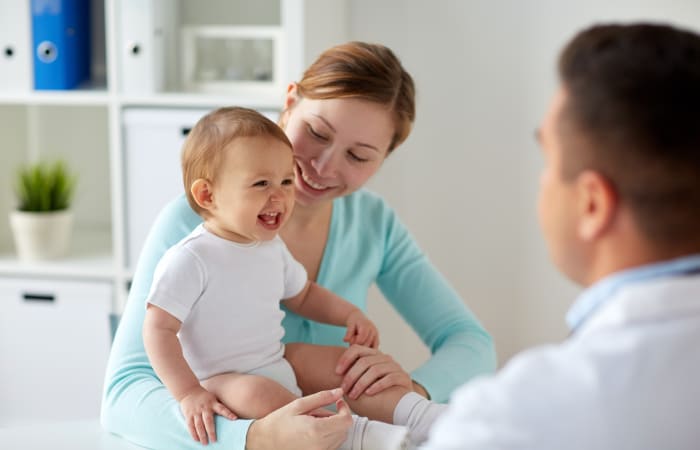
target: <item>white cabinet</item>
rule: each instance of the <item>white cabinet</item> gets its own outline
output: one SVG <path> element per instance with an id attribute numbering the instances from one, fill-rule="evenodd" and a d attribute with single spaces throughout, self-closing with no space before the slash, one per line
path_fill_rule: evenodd
<path id="1" fill-rule="evenodd" d="M 60 419 L 98 418 L 104 373 L 110 342 L 109 313 L 111 308 L 112 285 L 105 282 L 82 282 L 24 278 L 0 278 L 0 426 L 16 423 Z"/>
<path id="2" fill-rule="evenodd" d="M 29 0 L 0 0 L 0 23 L 11 22 L 0 34 L 0 46 L 12 45 L 15 58 L 3 60 L 1 80 L 6 80 L 6 87 L 0 87 L 0 134 L 3 138 L 0 172 L 0 279 L 16 277 L 49 277 L 58 281 L 83 280 L 111 284 L 112 312 L 120 313 L 128 295 L 127 288 L 145 233 L 164 202 L 180 192 L 179 152 L 183 137 L 181 127 L 191 126 L 201 114 L 219 106 L 234 105 L 250 107 L 276 115 L 282 105 L 285 84 L 298 79 L 305 68 L 325 47 L 346 41 L 347 0 L 91 0 L 91 80 L 72 91 L 37 91 L 24 85 L 31 70 L 27 65 L 27 28 L 18 18 L 29 13 Z M 79 176 L 75 205 L 74 244 L 68 257 L 56 261 L 28 264 L 17 261 L 6 215 L 14 206 L 12 180 L 18 164 L 44 157 L 66 159 Z M 143 146 L 155 138 L 157 145 Z"/>

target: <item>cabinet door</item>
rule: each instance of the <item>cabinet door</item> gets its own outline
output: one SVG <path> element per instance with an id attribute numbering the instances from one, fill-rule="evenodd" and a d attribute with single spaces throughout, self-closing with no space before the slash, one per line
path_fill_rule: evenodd
<path id="1" fill-rule="evenodd" d="M 110 345 L 109 316 L 112 293 L 112 284 L 104 282 L 79 282 L 27 279 L 0 279 L 0 425 L 33 421 L 92 418 L 98 417 L 105 368 Z"/>

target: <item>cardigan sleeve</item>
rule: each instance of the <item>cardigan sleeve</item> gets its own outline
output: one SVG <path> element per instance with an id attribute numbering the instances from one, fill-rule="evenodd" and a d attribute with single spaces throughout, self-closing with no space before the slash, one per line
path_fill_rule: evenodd
<path id="1" fill-rule="evenodd" d="M 411 377 L 428 391 L 432 399 L 438 402 L 446 402 L 455 389 L 477 375 L 493 372 L 496 366 L 496 357 L 492 339 L 465 304 L 457 292 L 432 264 L 391 209 L 386 206 L 382 214 L 384 229 L 384 254 L 381 269 L 376 281 L 384 296 L 415 331 L 430 350 L 431 358 L 413 372 Z"/>

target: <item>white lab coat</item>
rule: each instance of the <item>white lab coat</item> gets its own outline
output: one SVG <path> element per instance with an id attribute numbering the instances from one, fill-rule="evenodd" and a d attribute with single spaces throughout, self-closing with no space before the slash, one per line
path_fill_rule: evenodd
<path id="1" fill-rule="evenodd" d="M 700 275 L 655 279 L 624 286 L 585 322 L 573 336 L 562 344 L 537 348 L 517 356 L 495 376 L 480 378 L 459 388 L 450 400 L 450 406 L 431 429 L 431 439 L 422 448 L 433 450 L 459 449 L 610 450 L 700 450 Z"/>

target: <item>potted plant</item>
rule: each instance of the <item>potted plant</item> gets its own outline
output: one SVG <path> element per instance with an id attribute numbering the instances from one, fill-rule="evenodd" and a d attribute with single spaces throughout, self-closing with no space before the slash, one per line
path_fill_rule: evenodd
<path id="1" fill-rule="evenodd" d="M 66 254 L 70 243 L 73 217 L 70 207 L 73 197 L 76 180 L 76 176 L 69 171 L 65 163 L 61 160 L 53 162 L 40 162 L 28 164 L 18 168 L 15 187 L 18 203 L 16 210 L 10 212 L 10 222 L 19 259 L 25 261 L 34 261 L 58 258 Z"/>

